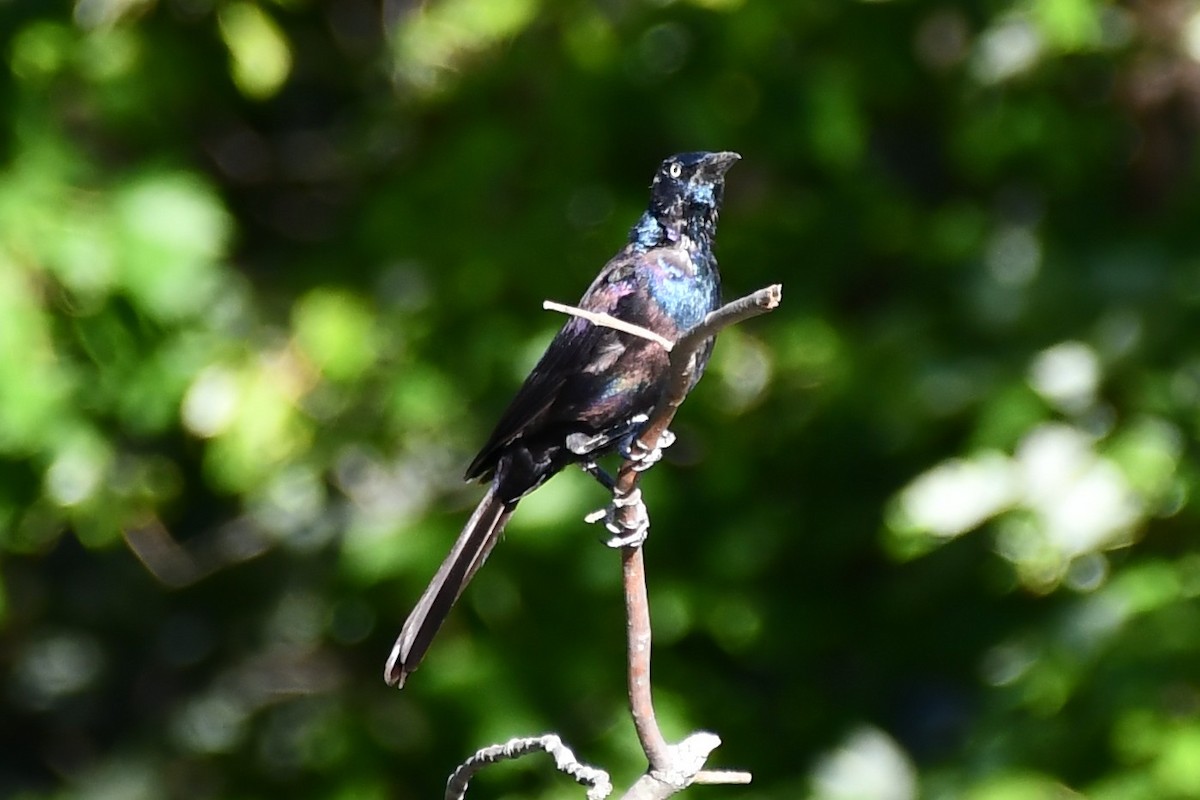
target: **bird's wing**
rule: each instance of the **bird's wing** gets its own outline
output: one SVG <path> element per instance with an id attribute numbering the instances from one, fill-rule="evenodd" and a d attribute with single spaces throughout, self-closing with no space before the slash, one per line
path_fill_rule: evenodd
<path id="1" fill-rule="evenodd" d="M 465 477 L 469 480 L 490 477 L 499 451 L 529 429 L 540 427 L 551 415 L 566 383 L 591 365 L 592 370 L 600 369 L 618 341 L 615 331 L 595 325 L 581 317 L 572 316 L 557 333 L 502 415 L 490 437 L 467 469 Z M 616 315 L 622 299 L 635 291 L 633 256 L 623 251 L 608 263 L 581 299 L 579 306 L 589 311 Z"/>

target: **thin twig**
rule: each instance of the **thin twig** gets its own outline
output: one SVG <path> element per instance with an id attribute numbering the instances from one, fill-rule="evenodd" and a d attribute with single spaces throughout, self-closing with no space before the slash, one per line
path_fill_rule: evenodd
<path id="1" fill-rule="evenodd" d="M 582 785 L 588 786 L 587 796 L 589 800 L 604 800 L 612 791 L 612 784 L 607 772 L 581 763 L 556 734 L 546 734 L 541 736 L 515 738 L 503 744 L 489 746 L 480 750 L 456 769 L 447 782 L 445 800 L 463 800 L 470 781 L 484 766 L 504 760 L 516 759 L 531 752 L 544 751 L 554 758 L 556 768 Z"/>
<path id="2" fill-rule="evenodd" d="M 606 327 L 634 335 L 655 342 L 669 352 L 674 348 L 675 344 L 668 339 L 648 329 L 601 312 L 593 312 L 573 306 L 562 304 L 549 300 L 545 300 L 542 307 L 546 310 L 551 310 L 583 318 L 600 327 Z"/>
<path id="3" fill-rule="evenodd" d="M 735 770 L 701 770 L 695 774 L 692 784 L 719 785 L 746 785 L 752 783 L 752 775 L 749 771 Z"/>

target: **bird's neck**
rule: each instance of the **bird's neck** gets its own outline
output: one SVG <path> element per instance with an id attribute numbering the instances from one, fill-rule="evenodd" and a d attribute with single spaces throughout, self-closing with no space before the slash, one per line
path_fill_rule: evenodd
<path id="1" fill-rule="evenodd" d="M 717 213 L 712 209 L 704 208 L 682 216 L 663 217 L 655 214 L 649 209 L 645 212 L 631 231 L 630 241 L 636 249 L 643 250 L 665 246 L 675 246 L 690 250 L 706 249 L 711 248 L 716 229 Z"/>

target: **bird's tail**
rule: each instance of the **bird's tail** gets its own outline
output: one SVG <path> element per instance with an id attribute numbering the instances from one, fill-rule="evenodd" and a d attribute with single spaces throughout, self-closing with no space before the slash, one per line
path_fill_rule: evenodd
<path id="1" fill-rule="evenodd" d="M 473 576 L 491 552 L 515 506 L 515 502 L 505 502 L 498 497 L 493 484 L 481 501 L 445 559 L 407 619 L 395 643 L 385 667 L 385 682 L 398 688 L 402 687 L 408 675 L 416 670 L 451 608 Z"/>

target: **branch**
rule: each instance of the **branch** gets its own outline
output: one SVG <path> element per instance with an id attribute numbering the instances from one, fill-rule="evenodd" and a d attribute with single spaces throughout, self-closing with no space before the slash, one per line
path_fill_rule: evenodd
<path id="1" fill-rule="evenodd" d="M 483 767 L 499 761 L 516 759 L 531 752 L 544 751 L 553 757 L 557 769 L 573 778 L 576 782 L 589 787 L 587 793 L 588 800 L 604 800 L 612 791 L 612 783 L 606 771 L 582 764 L 556 734 L 546 734 L 542 736 L 515 738 L 503 744 L 490 746 L 480 750 L 456 769 L 447 782 L 445 800 L 463 800 L 470 781 Z"/>
<path id="2" fill-rule="evenodd" d="M 670 372 L 668 385 L 663 398 L 643 427 L 637 444 L 645 453 L 654 450 L 689 391 L 695 367 L 694 356 L 704 343 L 725 328 L 742 321 L 774 310 L 781 303 L 782 285 L 775 284 L 731 302 L 708 314 L 704 320 L 678 340 L 670 353 Z M 637 485 L 637 463 L 627 460 L 622 464 L 617 481 L 617 490 L 625 489 L 624 494 L 629 494 Z"/>
<path id="3" fill-rule="evenodd" d="M 719 743 L 719 738 L 709 733 L 695 733 L 679 745 L 668 745 L 659 728 L 653 706 L 650 673 L 652 635 L 643 555 L 640 544 L 622 547 L 623 580 L 627 612 L 628 659 L 628 689 L 631 712 L 638 737 L 649 764 L 649 770 L 624 797 L 631 799 L 666 798 L 693 782 L 716 783 L 749 783 L 751 775 L 741 772 L 711 772 L 702 770 L 708 755 Z M 679 339 L 670 353 L 671 374 L 667 390 L 644 427 L 635 446 L 645 452 L 655 450 L 691 387 L 695 353 L 705 342 L 725 327 L 775 309 L 781 300 L 782 286 L 777 284 L 732 302 L 709 314 L 704 321 Z M 638 516 L 639 509 L 632 505 L 621 505 L 621 501 L 637 492 L 640 473 L 637 459 L 625 459 L 619 470 L 614 489 L 617 524 L 629 532 L 644 523 Z"/>
<path id="4" fill-rule="evenodd" d="M 702 769 L 707 758 L 720 743 L 720 737 L 708 732 L 698 732 L 692 734 L 677 745 L 669 746 L 669 759 L 672 766 L 670 770 L 649 770 L 640 777 L 623 796 L 621 800 L 665 800 L 691 784 L 750 784 L 752 775 L 748 772 L 732 771 L 711 771 Z"/>
<path id="5" fill-rule="evenodd" d="M 720 743 L 719 737 L 709 732 L 695 732 L 678 745 L 668 744 L 662 734 L 653 708 L 650 676 L 651 656 L 651 627 L 642 548 L 638 547 L 622 547 L 622 563 L 627 612 L 628 656 L 628 687 L 631 712 L 637 734 L 650 765 L 648 770 L 623 796 L 622 800 L 664 800 L 692 783 L 719 784 L 748 784 L 751 780 L 750 772 L 708 771 L 703 769 L 707 757 Z"/>
<path id="6" fill-rule="evenodd" d="M 652 637 L 648 595 L 646 587 L 644 560 L 641 547 L 622 547 L 621 553 L 624 591 L 627 611 L 628 689 L 630 708 L 637 735 L 651 768 L 656 769 L 669 764 L 669 747 L 657 723 L 651 695 L 651 643 Z"/>

